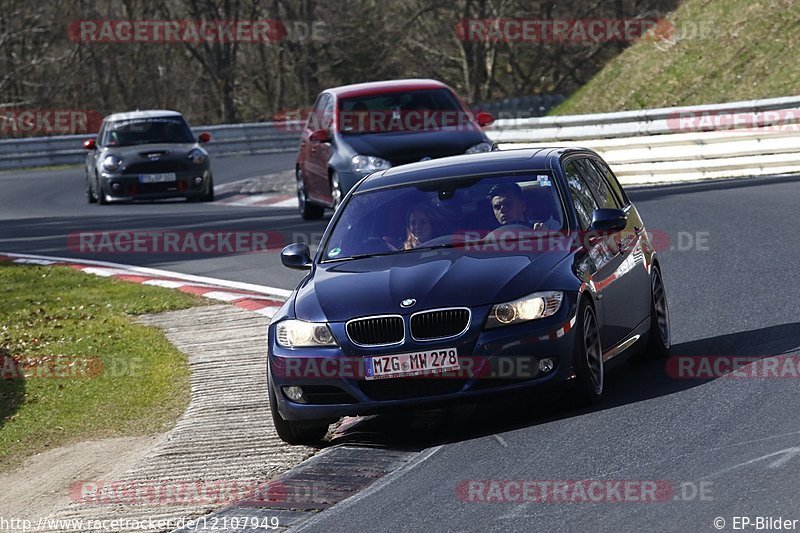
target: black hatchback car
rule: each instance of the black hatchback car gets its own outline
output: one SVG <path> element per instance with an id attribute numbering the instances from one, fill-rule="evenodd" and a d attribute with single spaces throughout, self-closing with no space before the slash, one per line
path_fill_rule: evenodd
<path id="1" fill-rule="evenodd" d="M 196 138 L 183 116 L 176 111 L 150 110 L 108 115 L 103 121 L 96 139 L 90 139 L 84 142 L 84 147 L 88 152 L 86 162 L 86 195 L 89 203 L 104 204 L 115 201 L 148 200 L 181 197 L 193 200 L 209 202 L 214 200 L 214 187 L 208 152 L 200 146 L 211 139 L 210 134 L 202 133 Z"/>
<path id="2" fill-rule="evenodd" d="M 287 442 L 298 443 L 322 438 L 329 423 L 339 417 L 421 407 L 441 402 L 474 401 L 487 395 L 533 389 L 545 391 L 571 386 L 578 399 L 592 403 L 604 396 L 606 363 L 623 353 L 667 356 L 670 345 L 669 313 L 659 259 L 640 216 L 606 163 L 593 151 L 581 149 L 547 148 L 501 151 L 415 163 L 372 174 L 354 187 L 330 222 L 313 260 L 306 244 L 291 244 L 282 251 L 283 264 L 309 272 L 272 320 L 268 334 L 269 399 L 278 435 Z"/>

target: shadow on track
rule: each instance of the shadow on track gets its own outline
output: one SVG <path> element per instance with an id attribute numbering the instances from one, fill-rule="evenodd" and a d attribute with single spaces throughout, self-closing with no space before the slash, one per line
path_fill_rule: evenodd
<path id="1" fill-rule="evenodd" d="M 6 349 L 0 346 L 0 429 L 12 418 L 24 401 L 25 395 L 25 382 L 23 377 L 19 375 L 16 365 L 11 363 L 12 354 Z"/>
<path id="2" fill-rule="evenodd" d="M 649 186 L 633 186 L 625 187 L 626 192 L 635 203 L 667 197 L 668 196 L 720 190 L 731 190 L 741 188 L 796 182 L 800 181 L 800 175 L 780 175 L 778 176 L 771 176 L 744 178 L 716 179 L 706 182 Z"/>
<path id="3" fill-rule="evenodd" d="M 675 379 L 666 372 L 667 359 L 654 361 L 623 363 L 606 375 L 606 395 L 603 401 L 594 406 L 577 409 L 569 409 L 569 390 L 558 397 L 543 397 L 532 394 L 518 395 L 474 405 L 465 405 L 431 410 L 348 419 L 337 429 L 331 444 L 351 443 L 420 450 L 432 446 L 477 438 L 537 425 L 673 394 L 707 383 L 713 379 Z M 795 353 L 800 345 L 800 322 L 702 339 L 672 346 L 672 356 L 732 356 L 765 357 Z"/>

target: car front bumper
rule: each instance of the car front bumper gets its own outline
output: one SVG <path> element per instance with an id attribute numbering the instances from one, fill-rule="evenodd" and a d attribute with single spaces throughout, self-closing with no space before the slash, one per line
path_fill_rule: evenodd
<path id="1" fill-rule="evenodd" d="M 175 181 L 159 183 L 142 183 L 138 174 L 119 174 L 105 173 L 101 174 L 101 189 L 100 194 L 105 194 L 107 201 L 119 201 L 148 200 L 172 198 L 198 198 L 207 194 L 211 179 L 211 171 L 205 167 L 200 169 L 175 172 Z"/>
<path id="2" fill-rule="evenodd" d="M 349 344 L 343 324 L 331 323 L 330 327 L 340 342 L 340 347 L 304 349 L 292 349 L 279 346 L 274 339 L 275 323 L 270 326 L 268 340 L 270 386 L 275 388 L 279 414 L 285 419 L 294 421 L 338 418 L 343 416 L 362 415 L 445 404 L 477 401 L 484 397 L 533 390 L 541 393 L 566 389 L 574 377 L 573 362 L 577 294 L 565 299 L 559 312 L 547 318 L 516 325 L 485 330 L 481 328 L 490 306 L 472 309 L 472 322 L 461 338 L 420 344 L 413 341 L 389 348 L 360 350 Z M 461 370 L 438 376 L 403 377 L 368 380 L 364 378 L 363 357 L 435 350 L 441 348 L 456 348 L 462 366 Z M 305 396 L 300 401 L 291 401 L 284 392 L 285 387 L 301 387 Z M 550 372 L 539 371 L 539 360 L 550 358 L 554 365 Z"/>

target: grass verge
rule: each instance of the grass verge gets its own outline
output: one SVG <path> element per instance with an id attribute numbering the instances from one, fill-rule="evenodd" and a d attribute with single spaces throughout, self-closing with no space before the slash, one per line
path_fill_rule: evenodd
<path id="1" fill-rule="evenodd" d="M 81 441 L 111 437 L 155 434 L 169 429 L 189 403 L 189 372 L 186 356 L 170 344 L 160 330 L 134 323 L 132 315 L 182 309 L 205 304 L 203 299 L 177 291 L 92 276 L 61 266 L 46 267 L 0 263 L 0 468 L 7 470 L 26 457 L 50 448 Z"/>
<path id="2" fill-rule="evenodd" d="M 797 22 L 800 18 L 800 3 L 792 0 L 686 0 L 668 18 L 673 24 L 674 31 L 665 33 L 663 39 L 645 40 L 635 43 L 614 59 L 590 81 L 551 113 L 560 115 L 589 113 L 714 103 L 794 95 L 800 94 L 800 70 L 796 66 L 796 51 L 800 43 Z"/>

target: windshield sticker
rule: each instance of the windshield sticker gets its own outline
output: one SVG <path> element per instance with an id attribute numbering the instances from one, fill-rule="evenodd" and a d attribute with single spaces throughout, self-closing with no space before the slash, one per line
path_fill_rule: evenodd
<path id="1" fill-rule="evenodd" d="M 335 247 L 328 252 L 328 256 L 330 257 L 334 257 L 338 256 L 341 252 L 342 251 L 341 248 L 337 247 Z"/>
<path id="2" fill-rule="evenodd" d="M 540 187 L 549 187 L 551 186 L 551 182 L 548 175 L 538 175 L 537 178 Z"/>

